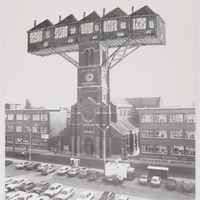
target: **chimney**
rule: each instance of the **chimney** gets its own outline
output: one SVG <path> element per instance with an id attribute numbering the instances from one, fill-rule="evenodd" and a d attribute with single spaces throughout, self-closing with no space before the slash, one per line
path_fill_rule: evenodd
<path id="1" fill-rule="evenodd" d="M 86 14 L 84 11 L 83 16 L 84 19 L 86 15 Z"/>
<path id="2" fill-rule="evenodd" d="M 61 15 L 59 15 L 59 23 L 61 20 Z"/>
<path id="3" fill-rule="evenodd" d="M 36 25 L 36 20 L 34 20 L 34 28 Z"/>
<path id="4" fill-rule="evenodd" d="M 103 18 L 105 15 L 105 8 L 103 8 Z"/>
<path id="5" fill-rule="evenodd" d="M 132 14 L 134 11 L 134 6 L 132 6 Z"/>

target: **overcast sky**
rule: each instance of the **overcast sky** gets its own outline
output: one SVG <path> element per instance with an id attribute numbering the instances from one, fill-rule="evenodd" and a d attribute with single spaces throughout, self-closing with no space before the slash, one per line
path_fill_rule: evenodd
<path id="1" fill-rule="evenodd" d="M 111 96 L 124 98 L 139 97 L 148 97 L 159 96 L 163 98 L 163 102 L 165 106 L 178 105 L 190 105 L 196 98 L 196 9 L 195 0 L 167 0 L 163 1 L 159 0 L 136 0 L 134 1 L 126 0 L 51 0 L 5 0 L 4 31 L 4 57 L 5 67 L 4 72 L 5 102 L 25 104 L 25 98 L 29 99 L 33 106 L 44 106 L 47 108 L 69 107 L 76 102 L 77 94 L 77 69 L 61 57 L 57 55 L 43 57 L 37 56 L 27 53 L 27 31 L 32 28 L 34 19 L 39 23 L 48 18 L 52 23 L 57 23 L 60 14 L 63 18 L 73 13 L 78 20 L 82 19 L 84 10 L 88 14 L 95 10 L 101 16 L 104 7 L 106 9 L 106 13 L 118 6 L 128 14 L 131 14 L 131 8 L 134 4 L 135 10 L 147 5 L 162 17 L 166 23 L 166 30 L 167 42 L 166 46 L 150 46 L 142 47 L 129 56 L 114 68 L 111 70 Z"/>

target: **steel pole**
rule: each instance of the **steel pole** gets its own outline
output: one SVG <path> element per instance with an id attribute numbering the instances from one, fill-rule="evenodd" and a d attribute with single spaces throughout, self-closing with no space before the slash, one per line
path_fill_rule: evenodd
<path id="1" fill-rule="evenodd" d="M 29 151 L 29 161 L 31 161 L 31 152 L 32 148 L 31 150 L 32 146 L 32 143 L 31 145 L 32 141 L 32 126 L 30 129 L 29 135 L 30 133 L 30 138 Z"/>
<path id="2" fill-rule="evenodd" d="M 103 144 L 104 148 L 103 153 L 104 167 L 104 174 L 105 176 L 105 171 L 106 157 L 106 130 L 107 130 L 106 128 L 103 132 L 103 138 L 104 136 L 103 142 L 104 140 Z"/>

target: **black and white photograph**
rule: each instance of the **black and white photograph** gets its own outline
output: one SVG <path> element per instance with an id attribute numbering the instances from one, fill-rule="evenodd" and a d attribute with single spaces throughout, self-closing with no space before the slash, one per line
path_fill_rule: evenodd
<path id="1" fill-rule="evenodd" d="M 197 152 L 197 110 L 198 104 L 197 89 L 197 0 L 191 0 L 108 0 L 4 0 L 3 5 L 3 89 L 3 122 L 1 134 L 5 158 L 1 159 L 5 168 L 3 178 L 3 192 L 5 196 L 0 199 L 13 200 L 197 200 L 196 156 Z"/>

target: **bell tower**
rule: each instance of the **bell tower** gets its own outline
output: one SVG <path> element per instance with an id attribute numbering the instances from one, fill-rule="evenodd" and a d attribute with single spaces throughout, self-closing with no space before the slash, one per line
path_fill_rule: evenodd
<path id="1" fill-rule="evenodd" d="M 72 155 L 86 155 L 90 156 L 103 157 L 103 134 L 100 128 L 104 130 L 109 124 L 111 115 L 110 110 L 109 79 L 109 71 L 105 62 L 107 58 L 108 54 L 108 49 L 106 45 L 102 42 L 95 42 L 85 43 L 79 44 L 79 59 L 78 78 L 77 99 L 77 103 L 72 106 L 72 136 L 71 134 L 72 142 Z M 109 138 L 109 134 L 107 134 L 107 138 Z M 109 144 L 107 149 L 110 149 Z"/>

